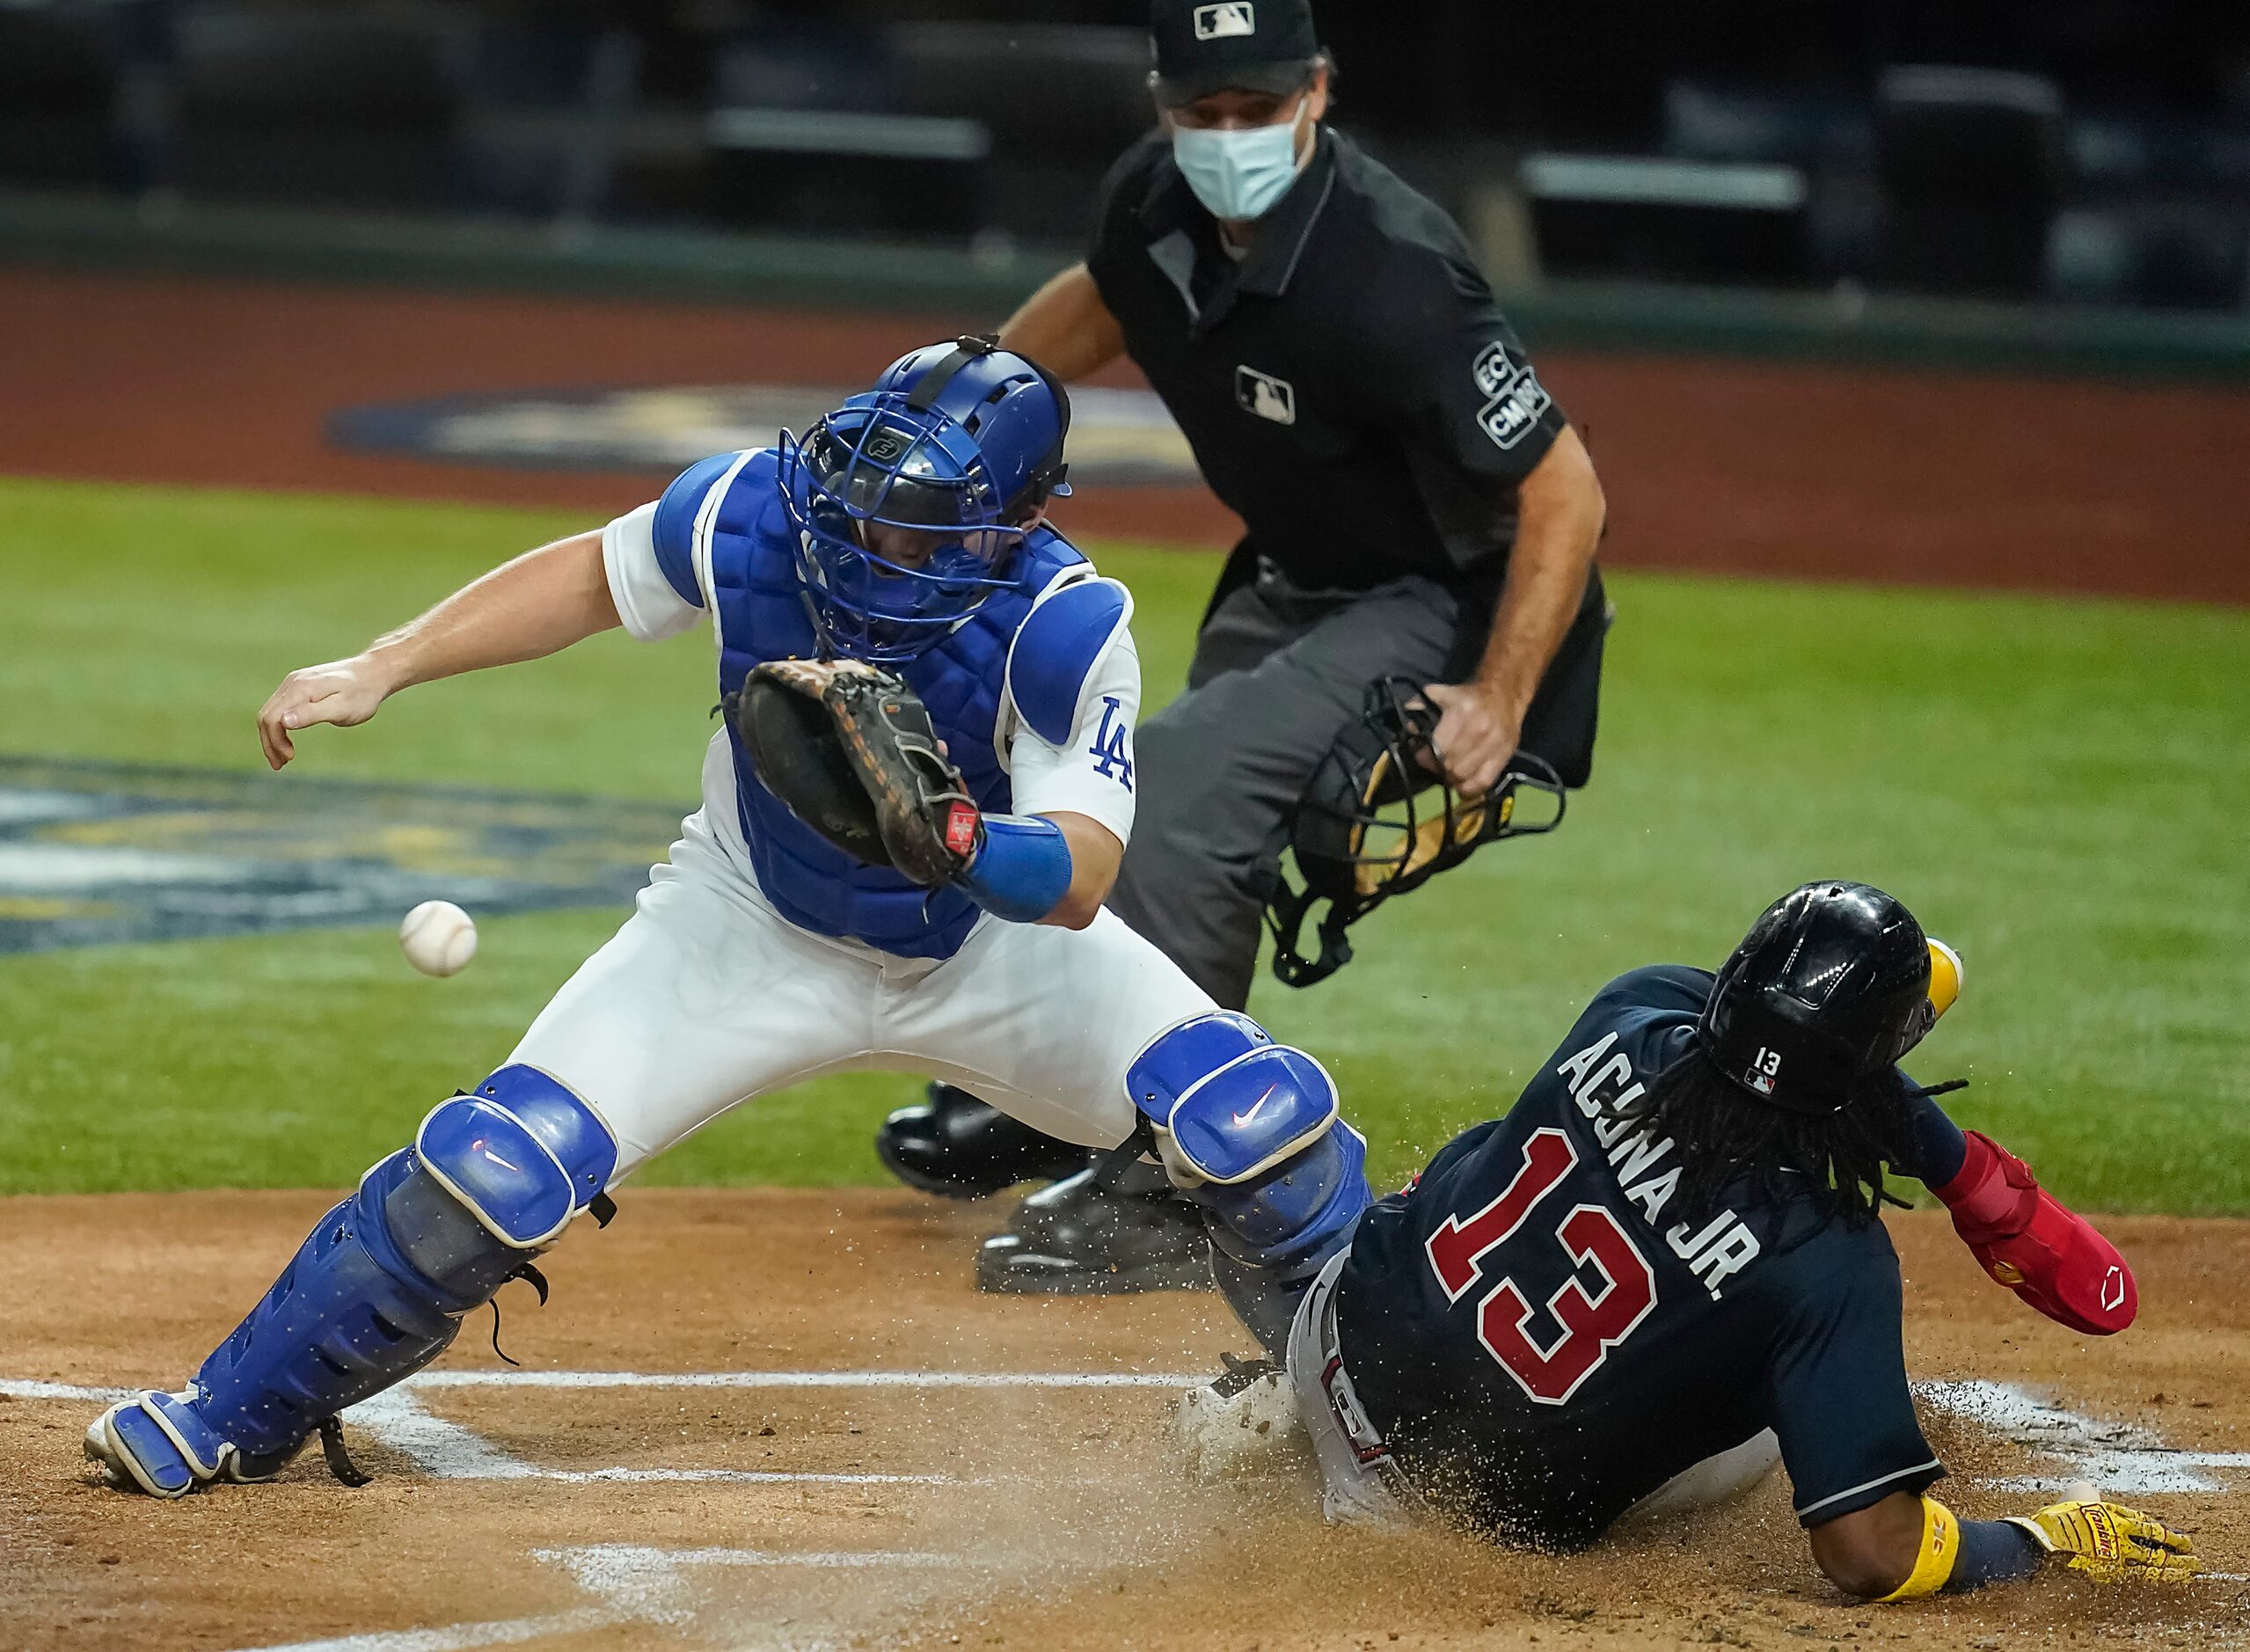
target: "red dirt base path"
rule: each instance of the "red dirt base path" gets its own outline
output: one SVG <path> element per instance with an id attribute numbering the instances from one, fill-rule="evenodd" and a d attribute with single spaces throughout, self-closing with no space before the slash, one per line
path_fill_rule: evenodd
<path id="1" fill-rule="evenodd" d="M 2182 597 L 2239 604 L 2250 594 L 2250 397 L 2221 389 L 1543 351 L 1540 371 L 1591 442 L 1611 502 L 1606 559 L 1615 566 Z M 649 477 L 488 469 L 327 450 L 322 421 L 338 407 L 460 393 L 602 385 L 828 381 L 872 375 L 902 349 L 997 317 L 855 317 L 763 309 L 252 283 L 0 269 L 0 472 L 400 494 L 616 512 L 649 496 Z M 1231 517 L 1201 489 L 1089 489 L 1062 520 L 1074 532 L 1220 545 L 1237 531 Z"/>
<path id="2" fill-rule="evenodd" d="M 347 1429 L 374 1484 L 346 1490 L 309 1453 L 275 1482 L 159 1503 L 91 1484 L 78 1454 L 95 1388 L 179 1380 L 265 1285 L 332 1195 L 242 1193 L 12 1199 L 0 1210 L 0 1644 L 13 1652 L 222 1651 L 354 1636 L 326 1652 L 897 1646 L 1367 1652 L 1450 1648 L 1980 1648 L 2235 1646 L 2250 1638 L 2250 1308 L 2239 1266 L 2250 1224 L 2131 1218 L 2108 1224 L 2140 1272 L 2143 1319 L 2122 1337 L 2090 1342 L 2036 1317 L 1984 1280 L 1936 1214 L 1892 1217 L 1906 1277 L 1908 1363 L 1918 1378 L 1988 1379 L 2044 1395 L 2066 1408 L 2027 1432 L 1924 1407 L 1956 1509 L 1990 1517 L 2039 1501 L 1996 1481 L 2078 1473 L 2076 1451 L 2107 1451 L 2113 1479 L 2188 1474 L 2200 1488 L 2134 1497 L 2195 1533 L 2217 1576 L 2172 1590 L 2105 1588 L 2062 1574 L 1982 1594 L 1883 1609 L 1839 1596 L 1813 1569 L 1779 1475 L 1725 1510 L 1644 1526 L 1573 1558 L 1503 1551 L 1435 1531 L 1384 1536 L 1323 1527 L 1310 1484 L 1286 1463 L 1228 1484 L 1191 1483 L 1167 1446 L 1164 1385 L 1035 1385 L 1021 1373 L 1127 1379 L 1205 1371 L 1246 1340 L 1212 1294 L 1063 1302 L 978 1296 L 968 1284 L 972 1238 L 996 1217 L 898 1192 L 627 1191 L 610 1230 L 573 1234 L 544 1263 L 556 1291 L 547 1310 L 511 1289 L 503 1337 L 522 1371 L 497 1363 L 480 1313 L 399 1416 L 354 1412 Z"/>

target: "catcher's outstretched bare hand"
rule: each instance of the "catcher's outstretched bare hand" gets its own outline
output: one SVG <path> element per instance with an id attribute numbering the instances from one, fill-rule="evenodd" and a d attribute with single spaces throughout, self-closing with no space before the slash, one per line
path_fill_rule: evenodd
<path id="1" fill-rule="evenodd" d="M 261 745 L 270 767 L 279 771 L 295 757 L 294 731 L 314 725 L 354 726 L 369 720 L 392 689 L 385 676 L 368 655 L 293 670 L 282 682 L 259 713 L 258 722 Z"/>

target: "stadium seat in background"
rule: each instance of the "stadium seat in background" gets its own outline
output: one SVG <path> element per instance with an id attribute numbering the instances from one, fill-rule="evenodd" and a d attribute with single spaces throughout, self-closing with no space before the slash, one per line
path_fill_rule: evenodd
<path id="1" fill-rule="evenodd" d="M 2211 200 L 2172 199 L 2068 207 L 2056 216 L 2046 244 L 2043 271 L 2044 296 L 2065 302 L 2210 310 L 2250 309 L 2250 215 L 2239 207 Z"/>
<path id="2" fill-rule="evenodd" d="M 1881 192 L 1879 279 L 1885 286 L 1912 290 L 2005 298 L 2035 296 L 2051 221 L 2060 203 L 2063 181 L 2062 94 L 2050 80 L 2026 73 L 1946 65 L 1906 65 L 1884 70 L 1874 106 L 1877 176 Z"/>
<path id="3" fill-rule="evenodd" d="M 1523 157 L 1517 171 L 1536 230 L 1541 264 L 1549 274 L 1794 286 L 1808 277 L 1806 220 L 1811 189 L 1803 169 L 1786 163 L 1693 161 L 1659 156 L 1535 151 Z"/>
<path id="4" fill-rule="evenodd" d="M 990 132 L 980 121 L 916 115 L 901 108 L 889 45 L 881 33 L 848 25 L 794 18 L 769 24 L 726 48 L 716 62 L 705 133 L 711 153 L 712 215 L 729 225 L 864 235 L 964 236 L 983 223 L 983 167 L 990 149 Z"/>
<path id="5" fill-rule="evenodd" d="M 192 8 L 179 20 L 173 184 L 189 198 L 362 208 L 427 208 L 449 201 L 462 100 L 453 69 L 463 18 L 427 8 L 329 6 L 281 9 L 228 5 Z"/>
<path id="6" fill-rule="evenodd" d="M 1721 85 L 1677 80 L 1667 85 L 1662 105 L 1663 152 L 1680 158 L 1713 162 L 1786 164 L 1799 167 L 1808 180 L 1803 223 L 1809 274 L 1825 281 L 1867 279 L 1876 264 L 1881 223 L 1873 112 L 1865 95 L 1837 91 Z"/>
<path id="7" fill-rule="evenodd" d="M 121 82 L 120 58 L 101 13 L 90 5 L 0 8 L 0 187 L 99 189 L 118 186 L 124 179 L 117 123 Z"/>
<path id="8" fill-rule="evenodd" d="M 888 37 L 901 108 L 922 116 L 982 121 L 990 129 L 993 144 L 984 199 L 987 228 L 1028 239 L 1078 245 L 1090 229 L 1096 186 L 1115 157 L 1156 121 L 1146 82 L 1150 63 L 1147 36 L 1140 28 L 1088 25 L 917 22 L 899 25 Z"/>
<path id="9" fill-rule="evenodd" d="M 2210 309 L 2250 309 L 2250 130 L 2143 116 L 2101 113 L 2075 116 L 2068 122 L 2064 147 L 2069 169 L 2068 203 L 2054 220 L 2045 249 L 2044 291 L 2064 301 Z"/>
<path id="10" fill-rule="evenodd" d="M 638 37 L 627 30 L 494 23 L 480 28 L 467 40 L 461 62 L 462 113 L 456 187 L 466 206 L 583 225 L 607 210 L 618 147 L 637 109 L 642 47 Z"/>

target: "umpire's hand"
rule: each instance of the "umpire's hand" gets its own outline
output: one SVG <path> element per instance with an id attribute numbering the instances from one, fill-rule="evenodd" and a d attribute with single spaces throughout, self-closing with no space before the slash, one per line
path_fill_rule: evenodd
<path id="1" fill-rule="evenodd" d="M 1495 786 L 1516 749 L 1523 713 L 1506 703 L 1502 695 L 1480 682 L 1459 684 L 1431 684 L 1424 689 L 1425 697 L 1442 714 L 1430 742 L 1448 779 L 1462 793 L 1474 797 Z"/>

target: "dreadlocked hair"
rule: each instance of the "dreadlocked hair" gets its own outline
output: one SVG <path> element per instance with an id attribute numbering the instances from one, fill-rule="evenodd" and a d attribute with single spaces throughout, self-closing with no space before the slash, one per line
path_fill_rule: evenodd
<path id="1" fill-rule="evenodd" d="M 1684 1219 L 1699 1221 L 1717 1212 L 1728 1190 L 1745 1182 L 1760 1202 L 1779 1204 L 1797 1196 L 1809 1200 L 1820 1216 L 1858 1226 L 1874 1218 L 1881 1205 L 1908 1206 L 1885 1188 L 1885 1166 L 1909 1162 L 1910 1104 L 1923 1095 L 1892 1068 L 1871 1077 L 1835 1114 L 1815 1116 L 1794 1113 L 1760 1100 L 1741 1089 L 1695 1046 L 1650 1079 L 1645 1090 L 1610 1110 L 1611 1117 L 1646 1130 L 1651 1139 L 1672 1138 L 1681 1178 L 1673 1199 Z"/>

